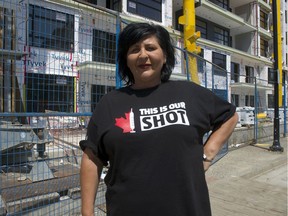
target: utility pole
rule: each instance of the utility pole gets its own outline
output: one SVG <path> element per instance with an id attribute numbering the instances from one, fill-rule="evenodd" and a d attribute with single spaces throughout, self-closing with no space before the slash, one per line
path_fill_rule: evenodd
<path id="1" fill-rule="evenodd" d="M 196 28 L 195 7 L 195 1 L 193 0 L 183 0 L 183 16 L 179 16 L 179 24 L 183 25 L 184 32 L 183 33 L 185 49 L 189 52 L 196 54 L 200 53 L 201 52 L 201 48 L 200 47 L 196 45 L 196 41 L 200 36 L 201 35 L 199 31 L 196 32 Z M 188 59 L 185 59 L 189 61 L 188 67 L 189 65 L 189 70 L 191 78 L 192 81 L 198 84 L 200 84 L 199 78 L 198 77 L 197 60 L 196 56 L 192 55 L 188 55 Z"/>
<path id="2" fill-rule="evenodd" d="M 277 3 L 281 4 L 279 0 L 273 0 L 272 3 L 273 23 L 273 37 L 274 57 L 274 108 L 274 135 L 273 144 L 270 148 L 271 151 L 276 151 L 283 152 L 283 147 L 281 147 L 280 142 L 280 136 L 279 129 L 280 131 L 279 122 L 279 77 L 281 76 L 279 73 L 279 58 L 278 54 L 279 50 L 278 49 L 281 44 L 279 46 L 278 35 L 279 31 L 278 24 L 279 12 L 278 8 L 281 5 L 277 5 Z M 280 21 L 279 19 L 279 23 L 280 25 Z"/>

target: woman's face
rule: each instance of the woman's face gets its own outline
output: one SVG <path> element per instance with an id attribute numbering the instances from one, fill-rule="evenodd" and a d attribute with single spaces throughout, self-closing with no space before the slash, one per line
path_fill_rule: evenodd
<path id="1" fill-rule="evenodd" d="M 133 86 L 135 88 L 147 88 L 155 86 L 161 83 L 161 70 L 163 66 L 166 62 L 166 57 L 163 51 L 158 42 L 158 39 L 154 35 L 146 38 L 133 45 L 128 49 L 127 56 L 127 65 L 130 69 L 133 75 L 135 82 Z"/>

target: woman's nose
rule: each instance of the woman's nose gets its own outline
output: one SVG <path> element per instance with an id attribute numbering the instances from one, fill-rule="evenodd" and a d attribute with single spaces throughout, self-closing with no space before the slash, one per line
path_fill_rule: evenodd
<path id="1" fill-rule="evenodd" d="M 142 49 L 139 54 L 139 57 L 142 58 L 148 58 L 148 56 L 146 50 Z"/>

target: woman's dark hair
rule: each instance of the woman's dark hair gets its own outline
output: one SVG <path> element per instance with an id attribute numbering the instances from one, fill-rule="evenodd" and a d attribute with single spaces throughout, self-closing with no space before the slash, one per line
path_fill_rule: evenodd
<path id="1" fill-rule="evenodd" d="M 173 45 L 173 41 L 169 34 L 169 33 L 166 29 L 159 25 L 150 24 L 146 23 L 129 23 L 123 30 L 120 34 L 118 41 L 118 50 L 117 59 L 119 66 L 119 73 L 122 80 L 126 82 L 127 85 L 134 83 L 134 78 L 132 73 L 127 65 L 127 54 L 130 47 L 136 43 L 147 37 L 152 36 L 156 36 L 158 42 L 164 53 L 166 57 L 166 63 L 163 65 L 161 73 L 161 81 L 164 82 L 168 81 L 175 65 L 175 50 Z"/>

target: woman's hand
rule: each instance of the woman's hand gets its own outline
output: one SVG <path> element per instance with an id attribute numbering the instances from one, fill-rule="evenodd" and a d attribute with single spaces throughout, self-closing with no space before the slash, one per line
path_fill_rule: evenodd
<path id="1" fill-rule="evenodd" d="M 211 166 L 212 162 L 208 161 L 203 161 L 204 171 L 206 172 L 209 168 Z"/>
<path id="2" fill-rule="evenodd" d="M 213 131 L 209 137 L 204 145 L 204 154 L 206 155 L 207 159 L 206 161 L 203 161 L 204 166 L 204 170 L 206 171 L 208 170 L 210 166 L 212 161 L 225 143 L 231 135 L 238 121 L 238 115 L 235 111 L 235 114 L 218 128 L 217 130 Z"/>

